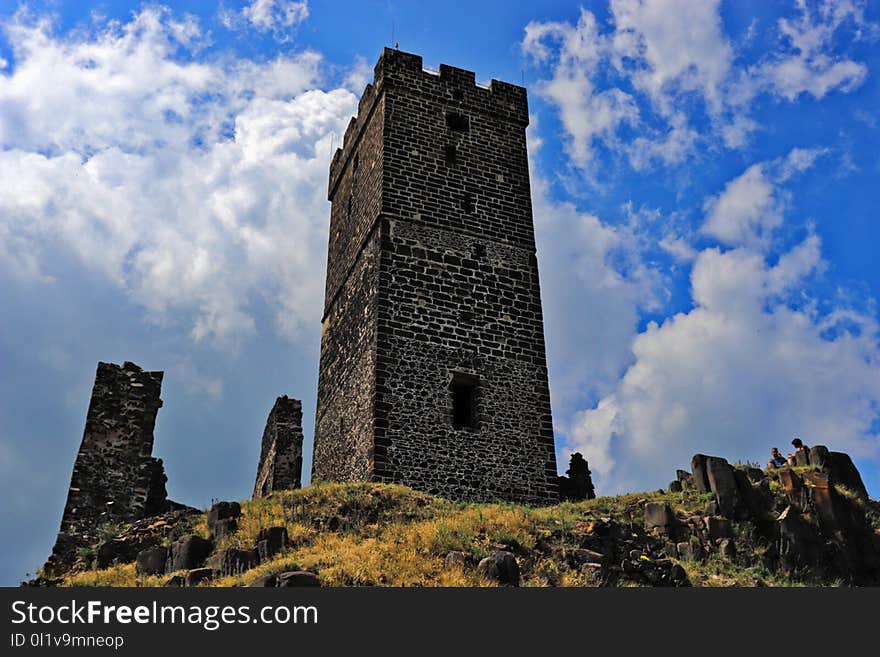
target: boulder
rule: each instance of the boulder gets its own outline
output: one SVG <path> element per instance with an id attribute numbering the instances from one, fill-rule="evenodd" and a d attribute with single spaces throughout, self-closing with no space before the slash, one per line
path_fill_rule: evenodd
<path id="1" fill-rule="evenodd" d="M 714 542 L 718 539 L 724 539 L 733 538 L 731 521 L 727 518 L 710 516 L 705 519 L 709 539 Z"/>
<path id="2" fill-rule="evenodd" d="M 789 501 L 796 504 L 803 505 L 803 483 L 799 475 L 789 468 L 783 468 L 778 470 L 778 477 L 784 491 Z"/>
<path id="3" fill-rule="evenodd" d="M 219 540 L 236 532 L 238 527 L 236 518 L 225 518 L 227 519 L 218 520 L 211 528 L 212 533 L 214 540 Z"/>
<path id="4" fill-rule="evenodd" d="M 273 574 L 269 574 L 258 578 L 249 584 L 248 583 L 248 587 L 262 588 L 271 587 L 277 587 L 277 576 Z"/>
<path id="5" fill-rule="evenodd" d="M 644 517 L 645 526 L 647 530 L 656 529 L 663 533 L 667 535 L 676 524 L 676 518 L 674 513 L 669 505 L 665 503 L 657 503 L 649 502 L 645 504 Z"/>
<path id="6" fill-rule="evenodd" d="M 690 587 L 691 585 L 685 570 L 680 564 L 673 564 L 670 569 L 670 578 L 674 586 L 679 587 Z"/>
<path id="7" fill-rule="evenodd" d="M 450 551 L 445 557 L 445 564 L 447 568 L 463 568 L 468 561 L 469 555 L 462 551 Z"/>
<path id="8" fill-rule="evenodd" d="M 863 501 L 868 501 L 868 494 L 859 472 L 852 461 L 848 454 L 840 452 L 829 452 L 827 466 L 833 483 L 842 485 L 851 490 Z"/>
<path id="9" fill-rule="evenodd" d="M 318 576 L 314 573 L 306 571 L 288 571 L 280 573 L 277 577 L 278 581 L 277 587 L 320 587 L 320 581 Z"/>
<path id="10" fill-rule="evenodd" d="M 818 537 L 812 528 L 792 506 L 788 506 L 777 518 L 777 529 L 780 539 L 782 560 L 789 569 L 799 566 L 811 565 L 817 562 L 821 555 L 821 548 Z"/>
<path id="11" fill-rule="evenodd" d="M 186 579 L 183 575 L 175 574 L 166 580 L 163 585 L 165 587 L 182 587 L 185 585 Z"/>
<path id="12" fill-rule="evenodd" d="M 185 578 L 185 586 L 190 587 L 195 587 L 214 578 L 214 571 L 210 568 L 197 568 L 199 569 L 194 569 L 187 572 Z"/>
<path id="13" fill-rule="evenodd" d="M 518 587 L 520 582 L 520 569 L 515 557 L 511 552 L 505 551 L 497 551 L 480 561 L 477 568 L 478 573 L 486 580 L 505 586 L 509 586 Z"/>
<path id="14" fill-rule="evenodd" d="M 265 561 L 284 550 L 288 547 L 289 542 L 287 529 L 283 525 L 261 529 L 258 535 L 257 544 L 256 548 L 259 555 L 260 561 Z"/>
<path id="15" fill-rule="evenodd" d="M 708 476 L 707 463 L 708 456 L 701 454 L 697 454 L 693 456 L 691 464 L 693 474 L 692 478 L 695 486 L 700 493 L 707 493 L 711 491 L 710 484 Z"/>
<path id="16" fill-rule="evenodd" d="M 828 466 L 829 462 L 829 451 L 826 446 L 819 445 L 810 448 L 810 453 L 809 457 L 810 463 L 820 468 L 824 468 Z"/>
<path id="17" fill-rule="evenodd" d="M 732 518 L 742 517 L 742 511 L 745 507 L 739 491 L 733 467 L 724 459 L 720 457 L 706 457 L 705 464 L 711 492 L 715 494 L 721 514 L 725 517 Z"/>
<path id="18" fill-rule="evenodd" d="M 758 468 L 753 467 L 749 466 L 742 467 L 742 470 L 746 475 L 751 482 L 758 483 L 764 479 L 765 475 L 764 471 Z"/>
<path id="19" fill-rule="evenodd" d="M 106 568 L 115 563 L 130 563 L 135 561 L 139 552 L 159 545 L 161 540 L 160 536 L 148 534 L 133 536 L 115 537 L 98 545 L 96 556 L 96 566 L 101 569 Z"/>
<path id="20" fill-rule="evenodd" d="M 171 545 L 166 571 L 171 572 L 182 570 L 191 570 L 202 566 L 212 550 L 212 542 L 196 535 L 190 535 L 179 539 Z"/>
<path id="21" fill-rule="evenodd" d="M 221 501 L 213 504 L 207 515 L 207 523 L 209 527 L 213 527 L 218 521 L 230 518 L 238 518 L 241 514 L 241 508 L 239 502 L 231 502 Z"/>
<path id="22" fill-rule="evenodd" d="M 136 573 L 139 575 L 158 575 L 164 573 L 168 554 L 168 549 L 160 546 L 146 549 L 139 552 L 136 558 Z"/>
<path id="23" fill-rule="evenodd" d="M 259 555 L 256 550 L 245 550 L 234 548 L 227 548 L 212 557 L 209 561 L 208 566 L 213 570 L 224 576 L 239 574 L 254 567 L 259 564 Z"/>
<path id="24" fill-rule="evenodd" d="M 740 506 L 738 516 L 739 519 L 745 519 L 750 517 L 757 518 L 765 515 L 765 502 L 760 492 L 756 490 L 746 469 L 735 468 L 733 472 L 740 498 Z M 763 481 L 763 472 L 762 478 L 757 481 Z"/>
<path id="25" fill-rule="evenodd" d="M 705 552 L 701 543 L 696 537 L 692 537 L 687 541 L 678 543 L 676 546 L 676 550 L 680 559 L 688 561 L 702 561 L 705 557 Z"/>
<path id="26" fill-rule="evenodd" d="M 668 489 L 670 493 L 682 492 L 683 489 L 681 480 L 675 480 L 670 483 Z"/>
<path id="27" fill-rule="evenodd" d="M 572 567 L 577 568 L 585 564 L 592 564 L 597 565 L 603 563 L 604 555 L 600 552 L 584 548 L 576 548 L 574 549 L 566 549 L 565 552 L 566 559 Z"/>
<path id="28" fill-rule="evenodd" d="M 735 558 L 736 554 L 734 540 L 726 538 L 720 541 L 719 546 L 719 551 L 722 556 L 727 559 L 731 559 Z"/>
<path id="29" fill-rule="evenodd" d="M 235 532 L 237 528 L 237 519 L 242 514 L 239 502 L 230 502 L 223 501 L 213 504 L 207 515 L 207 524 L 216 540 Z"/>

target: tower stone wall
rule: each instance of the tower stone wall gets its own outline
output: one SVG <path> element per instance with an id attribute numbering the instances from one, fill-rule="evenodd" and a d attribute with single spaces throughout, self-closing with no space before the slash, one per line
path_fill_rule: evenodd
<path id="1" fill-rule="evenodd" d="M 397 482 L 455 499 L 548 503 L 557 500 L 555 455 L 531 204 L 525 132 L 528 121 L 526 90 L 494 79 L 488 87 L 477 86 L 473 72 L 443 65 L 437 74 L 423 70 L 421 57 L 386 48 L 331 165 L 328 198 L 332 201 L 313 466 L 314 480 L 365 480 Z"/>
<path id="2" fill-rule="evenodd" d="M 302 405 L 300 400 L 290 398 L 286 396 L 278 397 L 270 412 L 263 434 L 261 452 L 254 489 L 253 497 L 261 497 L 275 491 L 301 488 L 302 452 L 303 439 L 302 424 Z"/>
<path id="3" fill-rule="evenodd" d="M 155 420 L 162 403 L 160 397 L 163 372 L 149 372 L 128 361 L 121 365 L 100 362 L 98 366 L 87 415 L 83 437 L 74 466 L 60 530 L 51 556 L 43 570 L 50 576 L 63 572 L 76 561 L 78 548 L 94 545 L 101 526 L 130 522 L 168 510 L 175 503 L 167 501 L 165 485 L 167 480 L 161 459 L 152 458 Z"/>

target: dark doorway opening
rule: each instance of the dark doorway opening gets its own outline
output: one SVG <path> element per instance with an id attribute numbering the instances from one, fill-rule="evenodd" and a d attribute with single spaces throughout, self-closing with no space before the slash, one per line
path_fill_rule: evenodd
<path id="1" fill-rule="evenodd" d="M 477 428 L 477 404 L 478 378 L 472 375 L 460 373 L 454 373 L 451 385 L 453 426 L 457 428 Z"/>

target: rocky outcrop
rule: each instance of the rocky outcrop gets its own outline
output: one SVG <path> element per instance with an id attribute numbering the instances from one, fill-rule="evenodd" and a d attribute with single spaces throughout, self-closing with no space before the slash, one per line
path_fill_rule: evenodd
<path id="1" fill-rule="evenodd" d="M 817 446 L 809 450 L 809 465 L 776 469 L 765 472 L 750 466 L 733 466 L 720 457 L 697 454 L 692 459 L 692 474 L 678 472 L 676 487 L 670 486 L 670 491 L 685 490 L 690 477 L 697 491 L 712 494 L 714 499 L 707 504 L 705 515 L 683 519 L 675 517 L 668 505 L 647 504 L 645 508 L 645 528 L 662 538 L 673 535 L 669 528 L 686 527 L 685 534 L 674 548 L 682 559 L 700 560 L 715 553 L 734 559 L 737 553 L 736 540 L 738 535 L 764 543 L 761 552 L 767 562 L 790 571 L 807 569 L 826 581 L 836 578 L 855 584 L 880 584 L 880 540 L 866 519 L 865 505 L 868 497 L 859 473 L 848 455 Z M 774 495 L 773 488 L 778 488 L 780 495 Z"/>

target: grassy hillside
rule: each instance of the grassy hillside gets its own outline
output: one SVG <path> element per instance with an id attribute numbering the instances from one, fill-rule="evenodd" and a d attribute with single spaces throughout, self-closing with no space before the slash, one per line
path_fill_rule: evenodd
<path id="1" fill-rule="evenodd" d="M 500 504 L 453 503 L 397 485 L 355 483 L 317 485 L 243 502 L 237 531 L 214 544 L 215 554 L 229 547 L 252 549 L 262 527 L 285 526 L 290 546 L 283 552 L 242 573 L 214 578 L 207 586 L 245 586 L 261 576 L 294 570 L 315 572 L 323 586 L 470 586 L 491 584 L 478 573 L 477 562 L 498 550 L 513 552 L 519 565 L 522 586 L 646 586 L 688 582 L 695 586 L 776 586 L 841 584 L 841 580 L 810 569 L 783 567 L 775 542 L 761 537 L 750 522 L 732 522 L 732 539 L 723 549 L 708 548 L 702 555 L 680 559 L 674 543 L 644 528 L 646 503 L 668 503 L 681 523 L 699 520 L 712 496 L 691 490 L 673 493 L 639 493 L 539 508 Z M 156 576 L 137 576 L 134 562 L 96 570 L 89 568 L 91 556 L 86 550 L 76 570 L 59 583 L 70 586 L 163 586 L 173 573 Z M 161 520 L 154 530 L 165 545 L 185 534 L 210 535 L 205 514 L 194 514 L 172 525 Z M 863 505 L 873 531 L 880 530 L 877 503 L 852 501 Z M 777 481 L 770 481 L 777 513 L 789 504 Z"/>

